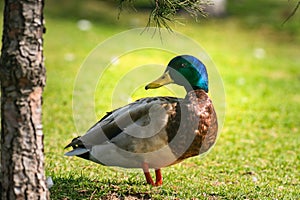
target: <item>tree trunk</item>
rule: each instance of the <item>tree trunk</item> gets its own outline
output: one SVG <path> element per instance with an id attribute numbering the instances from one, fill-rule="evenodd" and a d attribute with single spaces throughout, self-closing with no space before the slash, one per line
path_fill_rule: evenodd
<path id="1" fill-rule="evenodd" d="M 1 173 L 1 193 L 2 199 L 49 199 L 48 191 L 46 186 L 44 170 L 44 156 L 42 124 L 41 118 L 42 110 L 42 94 L 45 83 L 45 71 L 43 53 L 43 34 L 44 30 L 43 13 L 44 0 L 5 0 L 2 46 L 0 62 L 1 96 Z"/>

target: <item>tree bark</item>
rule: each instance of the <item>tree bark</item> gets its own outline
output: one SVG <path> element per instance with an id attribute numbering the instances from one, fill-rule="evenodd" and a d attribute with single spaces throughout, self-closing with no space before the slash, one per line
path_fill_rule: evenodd
<path id="1" fill-rule="evenodd" d="M 1 93 L 1 170 L 1 193 L 2 199 L 49 199 L 48 191 L 46 186 L 44 170 L 44 156 L 43 139 L 42 122 L 41 118 L 42 114 L 42 94 L 45 83 L 45 71 L 43 53 L 43 43 L 44 23 L 43 12 L 44 0 L 5 0 L 3 31 L 0 65 Z"/>

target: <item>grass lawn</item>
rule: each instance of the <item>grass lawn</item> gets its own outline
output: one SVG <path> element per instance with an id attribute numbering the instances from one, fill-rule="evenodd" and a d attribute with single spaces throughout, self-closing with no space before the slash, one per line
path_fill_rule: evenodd
<path id="1" fill-rule="evenodd" d="M 201 19 L 197 22 L 184 19 L 185 25 L 175 24 L 174 30 L 179 31 L 197 42 L 204 48 L 216 65 L 222 77 L 226 96 L 226 110 L 225 121 L 216 145 L 208 155 L 202 158 L 191 158 L 177 165 L 162 169 L 165 184 L 160 187 L 153 187 L 145 184 L 144 176 L 141 169 L 133 170 L 102 166 L 77 158 L 64 157 L 64 146 L 74 137 L 82 133 L 77 132 L 73 118 L 72 97 L 77 74 L 81 65 L 89 54 L 99 43 L 116 34 L 134 27 L 142 27 L 146 24 L 148 15 L 140 13 L 132 13 L 122 12 L 120 21 L 116 19 L 118 12 L 112 5 L 105 4 L 101 1 L 62 1 L 52 0 L 45 3 L 47 33 L 45 35 L 45 50 L 47 73 L 47 84 L 44 95 L 43 117 L 45 138 L 46 174 L 52 177 L 54 185 L 50 190 L 52 199 L 142 199 L 296 199 L 300 198 L 300 90 L 300 11 L 283 26 L 281 24 L 293 8 L 292 1 L 275 0 L 239 1 L 229 1 L 227 18 L 213 20 Z M 95 106 L 98 119 L 111 109 L 110 92 L 113 88 L 113 83 L 135 63 L 151 62 L 165 64 L 171 57 L 167 54 L 159 54 L 154 51 L 146 55 L 137 53 L 137 58 L 129 59 L 118 70 L 105 73 L 107 81 L 106 88 L 96 87 Z M 78 30 L 77 23 L 79 19 L 89 19 L 93 25 L 89 31 Z M 81 116 L 84 127 L 88 127 L 97 121 L 87 121 L 91 116 Z M 136 98 L 148 96 L 147 92 L 137 88 Z M 163 95 L 169 92 L 162 89 L 151 94 Z M 133 84 L 135 80 L 127 80 Z"/>

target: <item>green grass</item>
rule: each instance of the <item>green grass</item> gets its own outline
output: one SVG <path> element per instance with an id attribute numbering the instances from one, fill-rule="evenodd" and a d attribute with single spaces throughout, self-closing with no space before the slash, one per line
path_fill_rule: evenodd
<path id="1" fill-rule="evenodd" d="M 72 94 L 76 76 L 85 58 L 96 45 L 115 34 L 133 27 L 143 27 L 147 21 L 147 15 L 139 13 L 123 13 L 119 22 L 116 18 L 118 11 L 100 1 L 91 1 L 87 4 L 77 1 L 46 1 L 46 18 L 45 51 L 47 71 L 47 85 L 45 89 L 43 114 L 46 162 L 46 175 L 52 177 L 54 185 L 50 190 L 52 199 L 108 199 L 114 197 L 122 198 L 173 199 L 299 199 L 300 183 L 300 72 L 300 11 L 287 24 L 281 26 L 291 6 L 287 6 L 288 0 L 229 1 L 229 14 L 225 19 L 201 20 L 198 23 L 186 20 L 186 26 L 175 24 L 174 29 L 185 34 L 199 43 L 209 54 L 218 68 L 223 79 L 226 96 L 226 119 L 216 145 L 206 157 L 189 159 L 180 164 L 163 169 L 164 183 L 162 187 L 146 186 L 142 170 L 132 170 L 105 167 L 77 158 L 68 158 L 63 155 L 65 151 L 63 147 L 74 137 L 83 133 L 77 133 L 73 119 Z M 164 63 L 169 55 L 158 55 L 154 51 L 149 55 L 138 55 L 135 60 L 128 60 L 126 66 L 122 65 L 118 72 L 107 72 L 107 79 L 118 80 L 120 74 L 125 73 L 132 64 L 155 59 L 154 63 Z M 107 82 L 107 88 L 96 87 L 96 113 L 98 119 L 111 108 L 108 93 L 115 82 Z M 85 32 L 77 29 L 76 22 L 81 18 L 89 19 L 93 24 L 92 30 Z M 265 58 L 255 58 L 256 49 L 265 49 Z M 137 97 L 149 95 L 137 89 Z M 91 126 L 96 121 L 90 121 L 83 126 Z M 84 122 L 89 116 L 81 116 Z M 167 93 L 167 91 L 159 90 L 158 92 Z"/>

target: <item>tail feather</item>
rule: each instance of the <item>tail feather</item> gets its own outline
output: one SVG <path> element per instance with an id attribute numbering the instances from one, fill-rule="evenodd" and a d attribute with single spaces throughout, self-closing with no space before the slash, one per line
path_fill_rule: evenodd
<path id="1" fill-rule="evenodd" d="M 71 143 L 70 142 L 67 146 L 66 145 L 64 149 L 71 147 L 76 148 L 80 147 L 84 147 L 84 146 L 81 140 L 79 140 L 80 136 L 75 138 L 74 138 Z"/>
<path id="2" fill-rule="evenodd" d="M 79 139 L 81 137 L 76 137 L 78 138 L 74 138 L 71 143 L 66 146 L 65 149 L 71 147 L 74 149 L 70 151 L 66 153 L 65 152 L 65 156 L 76 156 L 89 160 L 90 158 L 89 150 L 84 146 L 83 142 Z"/>
<path id="3" fill-rule="evenodd" d="M 79 156 L 88 152 L 89 151 L 85 148 L 76 148 L 72 150 L 66 153 L 65 152 L 65 156 Z"/>

